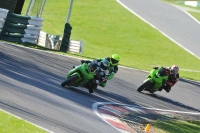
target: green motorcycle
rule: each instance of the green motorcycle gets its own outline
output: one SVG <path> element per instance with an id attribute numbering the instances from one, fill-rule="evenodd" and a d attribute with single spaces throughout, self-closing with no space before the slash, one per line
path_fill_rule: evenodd
<path id="1" fill-rule="evenodd" d="M 93 93 L 92 86 L 93 84 L 92 83 L 96 81 L 93 81 L 94 77 L 97 73 L 97 68 L 98 66 L 94 63 L 90 62 L 92 63 L 83 63 L 80 65 L 75 67 L 69 71 L 66 77 L 66 80 L 63 82 L 61 84 L 62 87 L 68 86 L 69 87 L 73 86 L 76 87 L 84 87 L 89 84 L 91 86 L 86 88 L 88 88 L 90 93 Z"/>
<path id="2" fill-rule="evenodd" d="M 160 69 L 152 69 L 150 73 L 143 82 L 143 84 L 136 90 L 139 92 L 144 91 L 142 90 L 149 91 L 151 93 L 153 93 L 157 91 L 161 86 L 165 86 L 166 84 L 167 79 L 168 81 L 168 76 L 159 76 L 158 72 L 159 72 Z"/>

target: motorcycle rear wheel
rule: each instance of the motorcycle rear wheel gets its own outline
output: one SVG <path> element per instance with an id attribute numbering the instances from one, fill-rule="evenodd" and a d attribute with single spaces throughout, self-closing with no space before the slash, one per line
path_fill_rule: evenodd
<path id="1" fill-rule="evenodd" d="M 148 80 L 142 84 L 137 90 L 139 92 L 143 91 L 144 89 L 149 87 L 152 83 Z"/>
<path id="2" fill-rule="evenodd" d="M 66 87 L 65 86 L 70 84 L 74 82 L 78 79 L 78 75 L 74 75 L 70 77 L 68 79 L 62 83 L 61 84 L 62 87 Z"/>

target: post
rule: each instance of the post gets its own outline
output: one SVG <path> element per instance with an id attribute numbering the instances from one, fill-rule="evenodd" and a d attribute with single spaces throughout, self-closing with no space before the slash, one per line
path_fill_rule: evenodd
<path id="1" fill-rule="evenodd" d="M 44 7 L 46 3 L 46 0 L 43 0 L 43 1 L 42 5 L 40 9 L 39 16 L 37 16 L 41 18 Z"/>
<path id="2" fill-rule="evenodd" d="M 46 0 L 30 0 L 30 2 L 28 8 L 26 12 L 26 15 L 30 16 L 34 16 L 40 18 L 41 18 L 42 13 L 46 2 Z"/>
<path id="3" fill-rule="evenodd" d="M 69 7 L 67 16 L 66 21 L 66 23 L 69 23 L 69 18 L 70 20 L 71 13 L 73 2 L 73 0 L 70 1 L 70 6 Z"/>
<path id="4" fill-rule="evenodd" d="M 18 0 L 15 7 L 14 13 L 19 14 L 21 14 L 22 10 L 22 9 L 24 5 L 25 0 Z"/>
<path id="5" fill-rule="evenodd" d="M 65 25 L 64 30 L 64 32 L 60 48 L 60 51 L 66 52 L 69 46 L 70 41 L 70 37 L 72 28 L 72 26 L 70 26 L 69 21 L 71 14 L 72 7 L 73 3 L 73 0 L 71 0 L 70 3 L 70 4 L 67 16 Z"/>
<path id="6" fill-rule="evenodd" d="M 30 2 L 27 10 L 25 15 L 28 15 L 30 11 L 31 7 L 32 9 L 33 4 L 32 0 L 30 0 Z"/>

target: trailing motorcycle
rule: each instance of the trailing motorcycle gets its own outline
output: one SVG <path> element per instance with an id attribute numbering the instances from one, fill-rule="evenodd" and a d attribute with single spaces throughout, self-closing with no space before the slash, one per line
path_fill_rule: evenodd
<path id="1" fill-rule="evenodd" d="M 139 92 L 144 91 L 142 90 L 147 91 L 149 91 L 147 92 L 153 93 L 159 90 L 159 88 L 160 90 L 162 86 L 166 86 L 168 78 L 168 76 L 159 76 L 158 72 L 159 72 L 160 69 L 152 69 L 149 74 L 137 90 Z"/>
<path id="2" fill-rule="evenodd" d="M 96 80 L 94 78 L 97 73 L 98 66 L 94 63 L 90 62 L 91 63 L 83 63 L 80 65 L 75 67 L 69 71 L 66 77 L 66 80 L 63 82 L 61 84 L 62 87 L 68 86 L 69 87 L 73 86 L 76 87 L 84 87 L 88 88 L 90 93 L 93 93 L 93 85 L 97 85 L 95 84 Z"/>

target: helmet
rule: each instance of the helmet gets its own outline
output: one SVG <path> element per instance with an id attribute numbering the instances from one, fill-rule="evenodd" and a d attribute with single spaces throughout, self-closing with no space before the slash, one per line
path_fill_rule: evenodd
<path id="1" fill-rule="evenodd" d="M 95 73 L 96 73 L 97 69 L 97 64 L 93 63 L 90 63 L 88 67 L 90 72 Z"/>
<path id="2" fill-rule="evenodd" d="M 111 56 L 110 63 L 112 65 L 117 65 L 120 59 L 119 55 L 118 54 L 114 54 Z"/>
<path id="3" fill-rule="evenodd" d="M 176 65 L 174 65 L 170 67 L 170 73 L 176 75 L 178 73 L 179 69 L 180 68 Z"/>
<path id="4" fill-rule="evenodd" d="M 110 62 L 108 60 L 104 59 L 101 61 L 100 67 L 105 70 L 110 66 Z"/>

